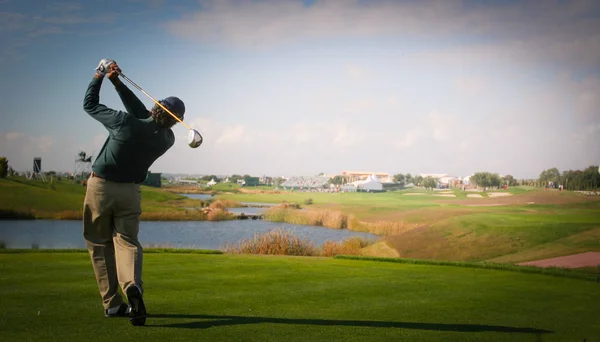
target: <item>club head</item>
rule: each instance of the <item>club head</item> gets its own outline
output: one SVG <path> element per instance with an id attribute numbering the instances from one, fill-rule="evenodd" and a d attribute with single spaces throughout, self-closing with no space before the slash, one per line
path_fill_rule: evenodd
<path id="1" fill-rule="evenodd" d="M 188 143 L 191 148 L 195 148 L 199 147 L 202 143 L 203 139 L 199 132 L 193 129 L 189 131 L 188 138 Z"/>

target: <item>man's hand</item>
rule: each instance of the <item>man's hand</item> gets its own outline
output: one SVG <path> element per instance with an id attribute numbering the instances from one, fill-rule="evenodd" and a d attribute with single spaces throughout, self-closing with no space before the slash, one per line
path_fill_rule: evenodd
<path id="1" fill-rule="evenodd" d="M 118 77 L 121 71 L 121 70 L 117 64 L 117 63 L 113 61 L 113 63 L 109 65 L 109 70 L 106 76 L 111 80 L 114 85 L 116 85 L 120 83 L 120 81 Z"/>
<path id="2" fill-rule="evenodd" d="M 96 75 L 105 76 L 106 76 L 106 74 L 110 72 L 110 66 L 113 64 L 115 64 L 114 61 L 105 58 L 100 61 L 96 69 L 95 68 L 96 74 Z"/>

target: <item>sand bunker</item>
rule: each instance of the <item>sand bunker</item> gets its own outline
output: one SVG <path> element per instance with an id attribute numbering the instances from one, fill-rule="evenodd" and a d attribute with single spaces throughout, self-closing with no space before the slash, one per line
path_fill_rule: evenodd
<path id="1" fill-rule="evenodd" d="M 600 265 L 600 252 L 587 252 L 584 253 L 560 257 L 527 262 L 521 263 L 518 265 L 525 265 L 541 267 L 558 267 L 569 268 L 590 267 L 595 267 Z"/>
<path id="2" fill-rule="evenodd" d="M 483 198 L 483 196 L 479 194 L 467 194 L 467 197 L 470 198 Z"/>
<path id="3" fill-rule="evenodd" d="M 487 196 L 492 197 L 502 197 L 509 196 L 513 195 L 511 193 L 503 192 L 491 192 L 487 194 L 489 195 Z"/>
<path id="4" fill-rule="evenodd" d="M 444 197 L 457 197 L 453 194 L 437 194 L 433 196 Z"/>

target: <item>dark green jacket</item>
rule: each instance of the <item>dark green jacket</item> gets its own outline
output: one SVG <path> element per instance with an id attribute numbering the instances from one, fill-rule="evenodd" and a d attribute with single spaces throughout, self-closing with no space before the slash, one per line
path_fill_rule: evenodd
<path id="1" fill-rule="evenodd" d="M 150 113 L 143 104 L 122 82 L 115 87 L 127 112 L 113 110 L 99 103 L 99 94 L 103 79 L 94 77 L 90 83 L 86 92 L 83 105 L 84 110 L 92 117 L 104 125 L 108 131 L 109 135 L 92 166 L 93 171 L 101 177 L 114 182 L 140 183 L 144 181 L 150 166 L 174 144 L 174 134 L 170 128 L 162 128 L 150 117 Z"/>

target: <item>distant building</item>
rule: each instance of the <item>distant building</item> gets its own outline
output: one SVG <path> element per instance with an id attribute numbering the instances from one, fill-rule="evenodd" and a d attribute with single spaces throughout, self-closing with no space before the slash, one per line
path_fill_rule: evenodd
<path id="1" fill-rule="evenodd" d="M 343 171 L 341 174 L 346 180 L 349 184 L 350 183 L 361 180 L 366 180 L 368 177 L 373 175 L 381 179 L 386 179 L 390 178 L 390 174 L 385 172 L 374 172 L 352 171 Z"/>
<path id="2" fill-rule="evenodd" d="M 152 173 L 148 170 L 147 176 L 143 183 L 142 184 L 149 186 L 158 187 L 162 187 L 161 178 L 162 173 Z"/>

